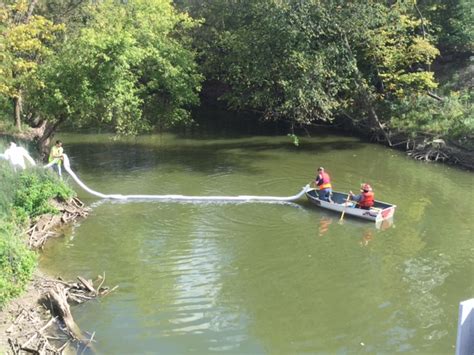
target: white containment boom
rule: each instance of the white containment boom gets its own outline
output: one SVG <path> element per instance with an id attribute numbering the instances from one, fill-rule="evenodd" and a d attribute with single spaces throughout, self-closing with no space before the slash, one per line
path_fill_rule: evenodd
<path id="1" fill-rule="evenodd" d="M 89 193 L 95 196 L 106 199 L 129 200 L 153 200 L 174 201 L 172 200 L 181 201 L 212 201 L 233 202 L 231 201 L 240 202 L 289 202 L 297 200 L 302 197 L 309 188 L 308 184 L 296 195 L 286 197 L 270 196 L 253 196 L 249 195 L 229 196 L 197 196 L 175 195 L 132 195 L 110 194 L 104 194 L 91 189 L 81 181 L 71 168 L 68 156 L 63 153 L 64 161 L 63 159 L 64 168 L 79 186 Z"/>

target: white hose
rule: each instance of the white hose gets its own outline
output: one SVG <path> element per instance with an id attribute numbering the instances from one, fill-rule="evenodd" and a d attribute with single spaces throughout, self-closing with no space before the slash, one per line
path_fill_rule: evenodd
<path id="1" fill-rule="evenodd" d="M 309 188 L 308 184 L 296 195 L 286 197 L 266 196 L 252 196 L 248 195 L 230 196 L 196 196 L 174 195 L 132 195 L 110 194 L 103 194 L 93 190 L 86 186 L 71 169 L 69 159 L 67 155 L 63 154 L 64 160 L 63 158 L 64 168 L 75 181 L 82 188 L 89 193 L 95 196 L 106 199 L 116 199 L 123 200 L 140 199 L 159 200 L 200 201 L 226 201 L 249 202 L 288 202 L 297 200 L 302 197 Z"/>

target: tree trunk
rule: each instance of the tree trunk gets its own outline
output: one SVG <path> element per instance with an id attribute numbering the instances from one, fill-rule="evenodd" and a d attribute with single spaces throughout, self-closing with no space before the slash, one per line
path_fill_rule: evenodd
<path id="1" fill-rule="evenodd" d="M 53 123 L 46 121 L 45 120 L 41 127 L 43 131 L 39 137 L 37 141 L 38 148 L 40 152 L 41 152 L 43 156 L 47 156 L 48 152 L 48 147 L 50 143 L 51 138 L 53 137 L 55 132 L 57 128 L 61 123 L 65 121 L 65 120 L 64 116 Z"/>
<path id="2" fill-rule="evenodd" d="M 36 5 L 38 1 L 39 0 L 32 0 L 30 4 L 29 5 L 28 11 L 26 15 L 26 17 L 24 21 L 26 23 L 28 22 L 32 15 Z"/>
<path id="3" fill-rule="evenodd" d="M 16 128 L 21 132 L 21 119 L 22 107 L 21 90 L 18 95 L 13 98 L 14 112 L 14 123 Z"/>
<path id="4" fill-rule="evenodd" d="M 389 133 L 386 131 L 383 125 L 380 121 L 373 105 L 368 96 L 364 101 L 365 101 L 366 108 L 368 111 L 369 118 L 372 127 L 379 127 L 374 129 L 377 131 L 377 130 L 382 133 L 390 147 L 392 144 Z M 362 94 L 364 95 L 368 95 L 367 91 L 366 91 Z"/>

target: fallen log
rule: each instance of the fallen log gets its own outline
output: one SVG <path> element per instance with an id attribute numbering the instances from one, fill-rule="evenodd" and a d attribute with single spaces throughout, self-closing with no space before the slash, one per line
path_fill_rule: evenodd
<path id="1" fill-rule="evenodd" d="M 49 307 L 52 312 L 58 316 L 61 321 L 65 324 L 68 335 L 75 340 L 82 342 L 86 340 L 83 336 L 81 330 L 75 322 L 72 315 L 68 301 L 67 289 L 61 284 L 56 284 L 54 288 L 50 289 L 46 296 L 50 304 Z"/>

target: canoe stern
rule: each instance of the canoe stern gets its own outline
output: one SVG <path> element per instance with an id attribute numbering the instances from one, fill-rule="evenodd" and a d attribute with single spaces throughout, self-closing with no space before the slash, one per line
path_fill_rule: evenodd
<path id="1" fill-rule="evenodd" d="M 377 220 L 384 220 L 392 218 L 394 216 L 396 205 L 393 205 L 393 206 L 386 208 L 380 211 L 377 217 Z"/>

